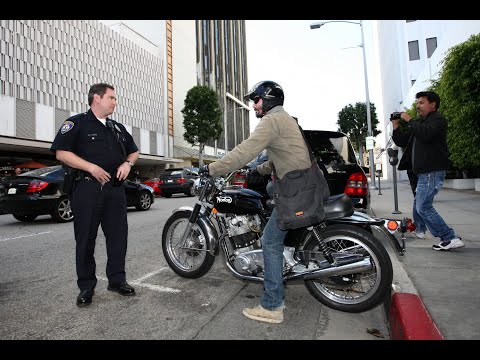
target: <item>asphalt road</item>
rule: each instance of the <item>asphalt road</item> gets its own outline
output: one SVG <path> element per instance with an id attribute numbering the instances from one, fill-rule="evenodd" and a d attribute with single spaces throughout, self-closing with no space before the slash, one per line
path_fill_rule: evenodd
<path id="1" fill-rule="evenodd" d="M 92 305 L 79 309 L 74 302 L 79 291 L 76 283 L 73 223 L 58 224 L 48 216 L 42 216 L 30 223 L 19 222 L 10 215 L 0 215 L 0 340 L 9 340 L 180 340 L 308 340 L 343 339 L 380 340 L 389 338 L 387 324 L 382 306 L 361 314 L 344 313 L 327 308 L 314 299 L 303 285 L 290 285 L 286 287 L 286 302 L 285 319 L 282 324 L 269 324 L 253 321 L 244 317 L 241 312 L 242 308 L 258 305 L 262 284 L 248 283 L 231 276 L 218 257 L 211 271 L 197 280 L 182 279 L 169 269 L 161 251 L 161 230 L 172 209 L 182 205 L 193 205 L 196 198 L 175 195 L 170 199 L 158 197 L 150 210 L 142 212 L 133 209 L 129 210 L 129 239 L 126 268 L 128 282 L 136 288 L 137 296 L 123 297 L 107 290 L 105 240 L 100 227 L 95 251 L 98 281 Z M 382 337 L 371 335 L 370 329 L 376 329 Z"/>

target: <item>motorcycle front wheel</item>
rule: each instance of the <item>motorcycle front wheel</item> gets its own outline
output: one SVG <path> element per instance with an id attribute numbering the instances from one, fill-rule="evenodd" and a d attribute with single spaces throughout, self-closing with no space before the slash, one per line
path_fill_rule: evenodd
<path id="1" fill-rule="evenodd" d="M 207 232 L 202 222 L 194 223 L 184 243 L 182 237 L 186 228 L 189 223 L 190 211 L 177 211 L 166 221 L 162 234 L 162 248 L 165 259 L 172 270 L 179 275 L 186 278 L 199 278 L 208 272 L 213 265 L 215 257 L 208 252 L 206 241 L 206 236 Z"/>
<path id="2" fill-rule="evenodd" d="M 331 225 L 320 231 L 323 240 L 332 253 L 351 254 L 361 254 L 364 258 L 369 257 L 373 269 L 366 272 L 335 276 L 316 280 L 307 280 L 305 284 L 310 294 L 323 304 L 331 308 L 344 312 L 355 313 L 367 311 L 379 305 L 391 294 L 391 286 L 393 279 L 393 270 L 391 260 L 385 248 L 370 232 L 354 226 L 353 225 Z M 303 248 L 304 250 L 319 251 L 317 240 L 311 231 L 306 237 Z"/>

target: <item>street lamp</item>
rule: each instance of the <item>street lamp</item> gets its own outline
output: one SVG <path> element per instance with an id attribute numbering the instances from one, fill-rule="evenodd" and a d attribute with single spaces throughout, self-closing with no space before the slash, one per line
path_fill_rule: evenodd
<path id="1" fill-rule="evenodd" d="M 361 19 L 359 22 L 348 21 L 344 20 L 331 20 L 328 21 L 313 23 L 310 25 L 310 29 L 317 29 L 328 23 L 337 22 L 349 23 L 353 24 L 360 25 L 361 31 L 361 38 L 362 42 L 359 46 L 362 48 L 363 56 L 364 73 L 365 81 L 366 103 L 368 134 L 369 137 L 373 137 L 371 121 L 369 93 L 368 85 L 367 66 L 364 42 L 364 38 L 363 23 Z M 369 165 L 370 169 L 371 189 L 378 189 L 375 185 L 375 177 L 374 158 L 373 151 L 372 147 L 369 151 Z"/>

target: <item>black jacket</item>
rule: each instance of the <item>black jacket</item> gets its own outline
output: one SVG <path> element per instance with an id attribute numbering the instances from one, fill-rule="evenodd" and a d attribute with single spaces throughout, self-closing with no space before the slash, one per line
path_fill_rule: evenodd
<path id="1" fill-rule="evenodd" d="M 449 166 L 448 157 L 448 150 L 446 141 L 447 121 L 439 112 L 433 111 L 423 118 L 419 118 L 409 122 L 408 130 L 404 133 L 398 128 L 393 131 L 392 138 L 396 145 L 402 147 L 406 147 L 405 153 L 411 152 L 411 166 L 415 174 L 443 170 L 447 170 Z"/>

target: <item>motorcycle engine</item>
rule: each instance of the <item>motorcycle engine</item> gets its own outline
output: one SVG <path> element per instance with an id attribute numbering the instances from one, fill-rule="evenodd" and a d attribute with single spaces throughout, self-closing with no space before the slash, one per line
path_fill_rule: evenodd
<path id="1" fill-rule="evenodd" d="M 261 234 L 261 221 L 258 215 L 238 215 L 227 219 L 228 231 L 231 246 L 234 259 L 234 263 L 233 263 L 235 270 L 242 274 L 249 275 L 256 275 L 258 272 L 263 271 L 263 258 L 261 250 L 260 238 Z"/>

